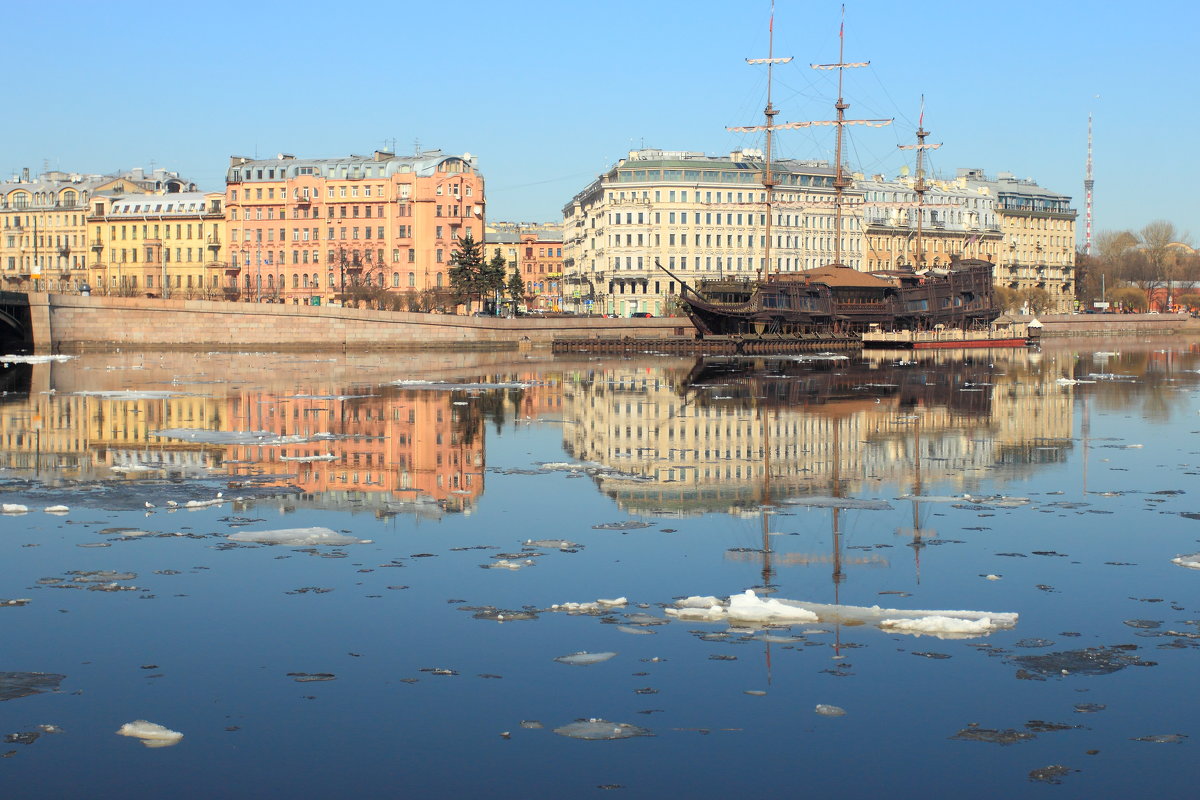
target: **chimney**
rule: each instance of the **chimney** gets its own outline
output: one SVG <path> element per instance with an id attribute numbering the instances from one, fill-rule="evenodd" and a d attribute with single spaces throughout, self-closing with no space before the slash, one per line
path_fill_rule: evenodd
<path id="1" fill-rule="evenodd" d="M 22 169 L 22 181 L 27 183 L 31 181 L 30 174 L 30 168 L 26 167 Z"/>

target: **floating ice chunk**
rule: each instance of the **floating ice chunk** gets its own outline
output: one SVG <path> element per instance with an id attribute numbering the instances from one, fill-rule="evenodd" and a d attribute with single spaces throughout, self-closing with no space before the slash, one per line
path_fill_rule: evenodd
<path id="1" fill-rule="evenodd" d="M 564 611 L 570 613 L 593 613 L 606 610 L 613 607 L 623 606 L 627 604 L 628 600 L 624 597 L 613 599 L 606 599 L 600 598 L 593 602 L 578 603 L 574 602 L 555 604 L 550 607 L 550 611 Z"/>
<path id="2" fill-rule="evenodd" d="M 553 471 L 587 471 L 585 470 L 600 468 L 602 465 L 592 462 L 545 462 L 540 464 L 542 469 Z"/>
<path id="3" fill-rule="evenodd" d="M 790 505 L 820 508 L 835 508 L 869 510 L 890 510 L 894 507 L 885 500 L 878 500 L 854 498 L 830 497 L 798 497 L 784 500 L 783 502 Z"/>
<path id="4" fill-rule="evenodd" d="M 54 514 L 65 514 L 69 512 L 69 507 L 65 505 L 54 505 L 43 508 L 45 513 Z"/>
<path id="5" fill-rule="evenodd" d="M 169 729 L 161 725 L 144 720 L 137 720 L 123 725 L 115 732 L 119 735 L 140 739 L 144 745 L 152 748 L 173 746 L 183 738 L 183 734 Z"/>
<path id="6" fill-rule="evenodd" d="M 647 627 L 638 627 L 626 625 L 618 625 L 617 630 L 626 634 L 639 635 L 652 635 L 657 632 Z"/>
<path id="7" fill-rule="evenodd" d="M 527 539 L 522 543 L 527 547 L 553 548 L 560 549 L 581 549 L 582 545 L 567 540 L 557 539 L 547 540 L 549 539 L 535 540 Z"/>
<path id="8" fill-rule="evenodd" d="M 630 738 L 640 736 L 653 736 L 652 732 L 647 729 L 627 723 L 615 723 L 596 718 L 579 720 L 564 726 L 554 729 L 554 733 L 566 737 L 587 740 L 613 740 Z"/>
<path id="9" fill-rule="evenodd" d="M 60 682 L 66 678 L 64 674 L 33 672 L 0 672 L 0 701 L 5 701 L 45 692 L 58 690 Z"/>
<path id="10" fill-rule="evenodd" d="M 109 391 L 80 391 L 73 393 L 78 396 L 86 396 L 123 401 L 144 400 L 156 400 L 187 396 L 196 396 L 186 393 L 163 391 L 148 391 L 111 390 Z"/>
<path id="11" fill-rule="evenodd" d="M 501 559 L 481 566 L 488 569 L 498 569 L 517 570 L 533 565 L 534 561 L 527 559 L 522 562 L 516 562 L 505 559 Z"/>
<path id="12" fill-rule="evenodd" d="M 341 534 L 324 527 L 311 527 L 260 531 L 240 531 L 226 536 L 230 541 L 297 546 L 335 546 L 370 543 L 372 540 L 361 539 Z"/>
<path id="13" fill-rule="evenodd" d="M 837 717 L 844 716 L 847 712 L 842 708 L 836 705 L 820 704 L 815 705 L 815 713 L 825 716 L 832 717 Z"/>
<path id="14" fill-rule="evenodd" d="M 1200 569 L 1200 553 L 1195 553 L 1197 554 L 1182 555 L 1172 559 L 1172 562 L 1178 565 L 1194 569 Z"/>
<path id="15" fill-rule="evenodd" d="M 449 391 L 465 390 L 520 389 L 529 388 L 535 384 L 520 382 L 491 382 L 459 383 L 413 379 L 393 381 L 390 385 L 413 389 Z"/>
<path id="16" fill-rule="evenodd" d="M 63 362 L 77 357 L 70 355 L 29 355 L 7 354 L 0 357 L 0 361 L 6 366 L 10 364 L 41 364 L 55 362 Z"/>
<path id="17" fill-rule="evenodd" d="M 985 635 L 996 629 L 1015 627 L 1018 617 L 1017 613 L 884 609 L 878 606 L 867 607 L 824 604 L 775 598 L 763 599 L 748 590 L 724 603 L 711 597 L 689 597 L 664 610 L 667 616 L 682 620 L 725 622 L 739 626 L 750 626 L 769 623 L 788 624 L 817 622 L 859 625 L 868 624 L 883 626 L 885 622 L 891 623 L 889 630 L 901 631 L 900 622 L 934 617 L 950 619 L 947 629 L 956 621 L 978 622 L 987 619 L 987 626 L 975 625 L 973 630 L 957 632 L 924 630 L 902 631 L 928 633 L 945 637 Z"/>
<path id="18" fill-rule="evenodd" d="M 691 596 L 678 601 L 675 605 L 679 608 L 706 609 L 718 607 L 722 606 L 721 600 L 713 596 Z"/>
<path id="19" fill-rule="evenodd" d="M 29 509 L 26 505 L 5 503 L 0 505 L 0 512 L 7 514 L 20 514 L 27 513 Z"/>
<path id="20" fill-rule="evenodd" d="M 798 622 L 818 622 L 817 615 L 806 609 L 786 605 L 780 601 L 772 598 L 760 598 L 751 590 L 747 590 L 741 594 L 731 596 L 726 611 L 730 623 L 752 623 L 775 622 L 787 623 Z"/>
<path id="21" fill-rule="evenodd" d="M 572 654 L 558 657 L 554 659 L 557 662 L 570 665 L 590 665 L 606 661 L 616 656 L 617 652 L 605 652 L 591 653 L 584 651 Z"/>
<path id="22" fill-rule="evenodd" d="M 972 620 L 954 618 L 938 615 L 932 615 L 914 619 L 886 619 L 879 622 L 880 627 L 886 630 L 919 635 L 932 635 L 941 638 L 969 637 L 987 634 L 996 628 L 988 617 Z"/>
<path id="23" fill-rule="evenodd" d="M 269 431 L 221 431 L 205 429 L 170 428 L 151 431 L 151 435 L 188 441 L 214 444 L 237 445 L 235 444 L 273 446 L 299 444 L 343 438 L 327 432 L 319 432 L 308 436 L 294 435 L 283 436 Z"/>
<path id="24" fill-rule="evenodd" d="M 1001 580 L 1001 576 L 994 574 L 988 574 L 984 576 L 986 580 L 994 581 Z"/>

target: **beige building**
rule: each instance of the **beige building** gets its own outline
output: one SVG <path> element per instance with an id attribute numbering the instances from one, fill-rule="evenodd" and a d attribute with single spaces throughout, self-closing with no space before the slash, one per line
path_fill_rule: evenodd
<path id="1" fill-rule="evenodd" d="M 997 264 L 996 283 L 1018 291 L 1045 290 L 1048 298 L 1048 312 L 1067 313 L 1075 308 L 1075 228 L 1076 210 L 1070 207 L 1070 197 L 1042 188 L 1033 179 L 1019 179 L 1010 173 L 1000 172 L 994 180 L 987 179 L 982 169 L 958 169 L 958 179 L 965 186 L 994 195 L 1002 238 Z"/>
<path id="2" fill-rule="evenodd" d="M 994 195 L 980 187 L 967 186 L 965 181 L 927 180 L 922 206 L 918 208 L 914 177 L 906 176 L 891 180 L 876 176 L 869 180 L 858 179 L 855 185 L 864 195 L 863 210 L 865 269 L 869 271 L 905 267 L 941 267 L 955 258 L 983 259 L 996 264 L 1002 241 L 1001 228 Z M 918 238 L 918 214 L 920 214 L 920 234 Z"/>
<path id="3" fill-rule="evenodd" d="M 222 248 L 224 240 L 223 192 L 182 191 L 173 193 L 133 194 L 93 198 L 87 222 L 88 244 L 94 257 L 89 267 L 92 291 L 103 294 L 216 299 L 220 296 L 223 268 Z"/>
<path id="4" fill-rule="evenodd" d="M 781 160 L 773 164 L 774 189 L 770 266 L 766 262 L 766 194 L 762 183 L 766 164 L 760 152 L 746 149 L 723 156 L 709 156 L 696 151 L 635 150 L 577 194 L 564 208 L 563 249 L 564 310 L 620 315 L 648 312 L 657 316 L 677 313 L 674 301 L 680 291 L 679 280 L 692 284 L 709 278 L 755 278 L 761 270 L 796 272 L 830 263 L 834 258 L 834 169 L 824 162 Z M 841 242 L 842 262 L 863 269 L 861 193 L 853 189 L 846 193 Z M 675 278 L 656 268 L 656 262 L 673 272 Z"/>

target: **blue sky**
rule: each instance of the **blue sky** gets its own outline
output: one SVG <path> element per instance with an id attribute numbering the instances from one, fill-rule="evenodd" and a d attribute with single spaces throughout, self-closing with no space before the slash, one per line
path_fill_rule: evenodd
<path id="1" fill-rule="evenodd" d="M 24 166 L 94 172 L 154 164 L 179 171 L 207 189 L 221 189 L 229 154 L 269 156 L 281 151 L 315 157 L 369 152 L 394 138 L 401 153 L 420 146 L 476 154 L 486 179 L 490 219 L 555 220 L 570 197 L 635 146 L 720 152 L 762 145 L 753 135 L 727 132 L 725 126 L 759 123 L 765 96 L 765 68 L 746 66 L 744 58 L 766 56 L 769 0 L 513 2 L 233 4 L 219 0 L 200 4 L 19 2 L 6 9 L 6 53 L 10 71 L 0 166 L 5 175 Z M 1192 76 L 1200 9 L 1187 2 L 1165 2 L 1133 9 L 1084 2 L 929 3 L 918 5 L 871 0 L 846 3 L 846 58 L 873 62 L 845 75 L 850 116 L 896 118 L 892 129 L 853 129 L 846 159 L 859 171 L 894 175 L 906 161 L 895 144 L 912 140 L 921 93 L 926 96 L 926 126 L 944 147 L 932 156 L 932 169 L 947 176 L 961 165 L 1011 172 L 1073 197 L 1082 217 L 1087 114 L 1095 112 L 1095 228 L 1137 227 L 1163 217 L 1200 236 L 1200 174 L 1191 141 L 1200 127 L 1200 108 Z M 776 55 L 796 58 L 776 71 L 775 98 L 781 121 L 830 119 L 835 92 L 832 74 L 810 70 L 809 63 L 836 61 L 839 2 L 776 0 Z M 779 153 L 798 158 L 831 158 L 833 133 L 819 129 L 779 134 Z"/>

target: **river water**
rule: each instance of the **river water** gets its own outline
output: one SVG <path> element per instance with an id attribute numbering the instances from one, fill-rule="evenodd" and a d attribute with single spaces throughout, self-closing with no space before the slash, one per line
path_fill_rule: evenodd
<path id="1" fill-rule="evenodd" d="M 0 736 L 0 782 L 6 797 L 109 797 L 134 791 L 178 798 L 393 797 L 741 796 L 756 792 L 1008 797 L 1058 790 L 1077 796 L 1191 796 L 1197 725 L 1194 678 L 1200 668 L 1200 570 L 1186 566 L 1200 547 L 1200 347 L 1186 341 L 1048 343 L 1043 350 L 754 359 L 607 358 L 560 360 L 543 353 L 375 355 L 112 353 L 36 363 L 7 362 L 0 374 Z M 184 736 L 142 740 L 115 731 L 143 719 Z"/>

